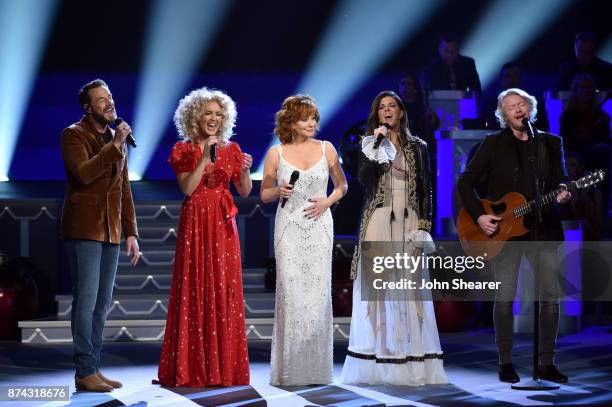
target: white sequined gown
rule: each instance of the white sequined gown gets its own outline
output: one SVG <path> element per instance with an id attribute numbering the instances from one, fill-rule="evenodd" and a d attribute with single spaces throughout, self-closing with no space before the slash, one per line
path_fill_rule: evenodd
<path id="1" fill-rule="evenodd" d="M 333 363 L 333 329 L 331 287 L 331 268 L 333 237 L 333 222 L 329 208 L 318 220 L 306 219 L 303 209 L 311 204 L 307 199 L 326 196 L 329 176 L 328 164 L 324 152 L 324 142 L 320 142 L 324 154 L 319 162 L 305 171 L 300 171 L 300 175 L 294 186 L 294 191 L 284 207 L 278 206 L 275 220 L 274 243 L 276 262 L 276 298 L 271 357 L 271 384 L 283 386 L 332 383 Z M 277 146 L 280 158 L 277 179 L 279 183 L 288 181 L 295 168 L 283 158 L 281 146 Z"/>

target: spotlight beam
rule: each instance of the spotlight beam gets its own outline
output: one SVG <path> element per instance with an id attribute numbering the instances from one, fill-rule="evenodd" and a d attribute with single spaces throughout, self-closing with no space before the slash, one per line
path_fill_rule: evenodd
<path id="1" fill-rule="evenodd" d="M 49 30 L 57 9 L 57 0 L 0 0 L 0 55 L 2 59 L 0 67 L 0 181 L 7 180 L 13 154 L 19 135 L 41 58 L 44 52 Z"/>
<path id="2" fill-rule="evenodd" d="M 380 3 L 364 0 L 343 0 L 336 9 L 329 23 L 303 79 L 298 88 L 298 92 L 312 95 L 316 100 L 321 112 L 321 127 L 329 120 L 340 107 L 368 78 L 377 69 L 418 29 L 425 23 L 432 12 L 441 4 L 441 0 L 423 2 L 415 0 L 390 0 Z"/>
<path id="3" fill-rule="evenodd" d="M 381 3 L 367 0 L 343 0 L 336 8 L 330 20 L 307 69 L 305 75 L 296 92 L 310 95 L 315 98 L 321 114 L 321 128 L 376 70 L 385 63 L 390 56 L 428 20 L 430 15 L 442 4 L 443 0 L 420 1 L 416 0 L 388 0 Z M 253 177 L 261 177 L 264 168 L 262 163 Z M 273 138 L 270 147 L 277 142 Z"/>
<path id="4" fill-rule="evenodd" d="M 612 35 L 610 35 L 607 39 L 605 44 L 602 45 L 599 49 L 597 53 L 597 56 L 602 59 L 609 62 L 612 61 Z"/>
<path id="5" fill-rule="evenodd" d="M 504 63 L 514 59 L 523 50 L 572 3 L 572 0 L 543 0 L 520 2 L 513 0 L 496 0 L 486 11 L 482 20 L 478 23 L 461 49 L 462 53 L 475 59 L 483 89 L 493 81 Z"/>
<path id="6" fill-rule="evenodd" d="M 156 0 L 147 24 L 148 30 L 141 75 L 135 107 L 134 132 L 139 138 L 139 147 L 131 151 L 129 164 L 132 174 L 131 179 L 136 180 L 142 177 L 157 146 L 166 128 L 172 121 L 172 112 L 193 76 L 199 63 L 211 45 L 217 31 L 233 1 L 215 0 L 182 0 L 179 4 L 172 0 Z"/>

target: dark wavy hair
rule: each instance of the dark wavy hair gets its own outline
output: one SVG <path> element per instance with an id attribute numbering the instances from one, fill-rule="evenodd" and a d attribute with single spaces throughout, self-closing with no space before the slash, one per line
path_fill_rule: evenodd
<path id="1" fill-rule="evenodd" d="M 104 81 L 100 79 L 96 79 L 87 83 L 81 87 L 78 93 L 79 104 L 84 108 L 84 106 L 91 103 L 91 96 L 89 90 L 100 87 L 106 87 L 108 90 L 108 85 Z"/>
<path id="2" fill-rule="evenodd" d="M 320 117 L 319 110 L 311 96 L 298 94 L 286 98 L 283 102 L 281 108 L 275 115 L 275 125 L 274 132 L 278 137 L 282 144 L 286 144 L 291 142 L 293 137 L 293 132 L 291 126 L 299 120 L 313 115 L 317 124 L 317 130 L 319 129 Z"/>
<path id="3" fill-rule="evenodd" d="M 372 103 L 371 109 L 367 121 L 367 135 L 373 135 L 375 129 L 380 126 L 378 115 L 378 111 L 380 103 L 383 98 L 388 96 L 394 98 L 399 107 L 404 114 L 400 120 L 399 131 L 402 143 L 406 141 L 410 133 L 408 129 L 408 117 L 406 108 L 402 100 L 395 92 L 388 90 L 379 93 L 375 98 Z"/>

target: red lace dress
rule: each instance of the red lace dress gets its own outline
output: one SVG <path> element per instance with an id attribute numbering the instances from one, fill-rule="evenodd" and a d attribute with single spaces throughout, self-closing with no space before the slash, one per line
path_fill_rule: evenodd
<path id="1" fill-rule="evenodd" d="M 194 387 L 244 385 L 249 383 L 249 366 L 246 340 L 240 248 L 235 219 L 237 210 L 229 189 L 229 181 L 240 182 L 242 154 L 237 143 L 231 142 L 222 147 L 217 146 L 217 158 L 212 172 L 206 172 L 196 190 L 192 195 L 185 198 L 181 209 L 171 291 L 164 339 L 158 372 L 159 384 L 166 386 L 185 386 Z M 199 147 L 190 142 L 178 142 L 173 147 L 169 161 L 175 173 L 193 172 L 202 154 Z"/>

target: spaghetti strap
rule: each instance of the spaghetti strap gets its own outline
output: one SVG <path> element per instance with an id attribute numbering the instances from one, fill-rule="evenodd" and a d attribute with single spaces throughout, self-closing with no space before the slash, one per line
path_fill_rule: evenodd
<path id="1" fill-rule="evenodd" d="M 281 144 L 277 144 L 279 145 L 276 145 L 276 147 L 278 151 L 280 157 L 282 158 L 282 153 Z"/>
<path id="2" fill-rule="evenodd" d="M 322 155 L 321 162 L 324 161 L 325 161 L 326 165 L 329 166 L 329 163 L 327 159 L 326 152 L 325 143 L 327 143 L 327 141 L 323 140 L 322 139 L 321 144 L 323 154 Z"/>
<path id="3" fill-rule="evenodd" d="M 280 183 L 289 182 L 293 173 L 299 172 L 299 180 L 294 184 L 293 193 L 284 206 L 278 204 L 274 227 L 274 252 L 276 260 L 277 284 L 274 325 L 270 361 L 270 383 L 274 386 L 284 386 L 329 383 L 333 382 L 333 317 L 331 297 L 331 263 L 333 247 L 333 220 L 329 209 L 316 221 L 304 217 L 303 209 L 311 205 L 307 198 L 327 196 L 327 188 L 329 181 L 329 171 L 323 157 L 307 169 L 299 168 L 281 157 L 276 176 Z M 308 139 L 306 143 L 294 145 L 289 158 L 295 160 L 302 167 L 315 157 L 313 140 Z"/>

